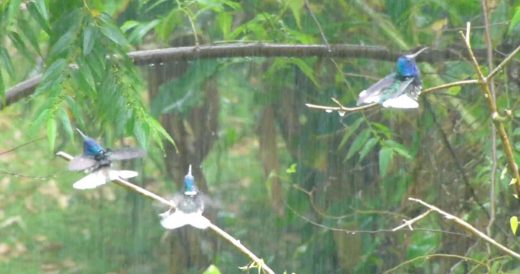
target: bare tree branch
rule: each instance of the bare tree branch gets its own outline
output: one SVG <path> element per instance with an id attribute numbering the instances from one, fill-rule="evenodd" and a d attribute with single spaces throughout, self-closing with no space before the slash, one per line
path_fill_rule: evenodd
<path id="1" fill-rule="evenodd" d="M 512 250 L 499 243 L 492 238 L 477 229 L 465 221 L 449 213 L 442 210 L 437 207 L 427 203 L 419 199 L 413 198 L 408 198 L 409 200 L 420 204 L 438 213 L 446 218 L 446 219 L 451 220 L 466 230 L 470 231 L 472 233 L 483 240 L 499 249 L 509 255 L 519 260 L 520 260 L 520 254 L 515 252 Z"/>
<path id="2" fill-rule="evenodd" d="M 324 45 L 317 44 L 313 45 L 283 44 L 259 43 L 252 43 L 248 44 L 240 43 L 238 44 L 212 45 L 168 48 L 136 51 L 129 52 L 128 55 L 136 65 L 146 65 L 164 62 L 170 62 L 178 60 L 190 60 L 208 58 L 251 57 L 312 57 L 361 58 L 381 60 L 394 62 L 403 52 L 392 51 L 384 47 L 376 46 L 346 45 L 348 44 Z M 5 103 L 0 101 L 0 110 L 19 100 L 32 94 L 41 79 L 41 74 L 21 82 L 6 91 L 6 98 Z M 453 47 L 445 50 L 439 50 L 431 49 L 417 57 L 417 62 L 427 62 L 431 63 L 442 62 L 449 60 L 458 60 L 468 54 L 462 52 L 462 48 Z M 475 50 L 476 57 L 480 60 L 486 58 L 486 50 Z M 494 75 L 510 61 L 507 57 L 490 75 Z M 494 57 L 500 61 L 504 56 L 498 55 Z M 509 47 L 507 46 L 500 50 L 507 52 Z"/>

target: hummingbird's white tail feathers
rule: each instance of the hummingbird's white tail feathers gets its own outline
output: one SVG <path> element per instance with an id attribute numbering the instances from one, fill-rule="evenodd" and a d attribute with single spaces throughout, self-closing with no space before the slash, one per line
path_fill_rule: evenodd
<path id="1" fill-rule="evenodd" d="M 161 220 L 161 224 L 164 228 L 169 229 L 175 229 L 186 225 L 190 225 L 196 228 L 201 229 L 206 229 L 210 226 L 210 221 L 205 217 L 198 213 L 186 213 L 176 210 L 173 214 L 166 215 L 167 212 L 159 215 L 164 218 Z"/>
<path id="2" fill-rule="evenodd" d="M 409 109 L 415 109 L 419 107 L 419 103 L 408 95 L 406 94 L 405 94 L 400 95 L 400 96 L 388 99 L 382 103 L 382 106 L 386 108 L 390 108 Z"/>
<path id="3" fill-rule="evenodd" d="M 106 176 L 100 171 L 98 171 L 89 174 L 79 180 L 73 184 L 73 188 L 80 190 L 91 189 L 95 188 L 104 184 L 108 181 Z"/>
<path id="4" fill-rule="evenodd" d="M 134 171 L 126 170 L 117 170 L 105 169 L 101 169 L 94 172 L 90 173 L 73 184 L 73 188 L 80 190 L 91 189 L 98 187 L 105 184 L 109 181 L 115 180 L 120 178 L 123 179 L 127 179 L 132 178 L 138 176 L 138 172 Z"/>
<path id="5" fill-rule="evenodd" d="M 129 170 L 109 170 L 109 179 L 111 180 L 115 180 L 119 178 L 123 179 L 127 179 L 131 178 L 136 177 L 138 176 L 138 172 Z"/>

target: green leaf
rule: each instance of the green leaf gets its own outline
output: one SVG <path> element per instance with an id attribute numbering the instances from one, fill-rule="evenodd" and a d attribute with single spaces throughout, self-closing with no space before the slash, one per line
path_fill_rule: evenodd
<path id="1" fill-rule="evenodd" d="M 5 101 L 4 95 L 5 97 L 5 85 L 3 80 L 3 76 L 1 70 L 0 71 L 0 106 L 3 106 L 5 102 L 4 99 Z"/>
<path id="2" fill-rule="evenodd" d="M 47 122 L 47 137 L 49 142 L 50 150 L 53 151 L 54 151 L 56 137 L 57 135 L 57 124 L 55 120 L 56 119 L 50 118 Z"/>
<path id="3" fill-rule="evenodd" d="M 295 163 L 291 164 L 289 168 L 286 169 L 286 173 L 289 174 L 295 174 L 297 171 L 297 165 L 298 164 Z"/>
<path id="4" fill-rule="evenodd" d="M 11 0 L 6 3 L 8 3 L 8 7 L 7 20 L 6 20 L 8 25 L 12 25 L 16 19 L 18 14 L 20 10 L 20 6 L 21 0 Z"/>
<path id="5" fill-rule="evenodd" d="M 379 164 L 380 176 L 385 176 L 387 173 L 388 167 L 392 160 L 394 151 L 392 148 L 387 147 L 383 147 L 379 152 Z"/>
<path id="6" fill-rule="evenodd" d="M 66 96 L 65 99 L 74 117 L 76 124 L 79 123 L 83 128 L 85 125 L 85 123 L 83 119 L 82 110 L 80 105 L 70 96 Z"/>
<path id="7" fill-rule="evenodd" d="M 320 85 L 316 78 L 314 74 L 314 70 L 302 59 L 298 58 L 290 58 L 290 63 L 292 63 L 298 67 L 304 74 L 305 75 L 311 80 L 314 85 L 318 88 L 320 87 Z"/>
<path id="8" fill-rule="evenodd" d="M 51 30 L 48 23 L 48 15 L 47 10 L 45 4 L 45 0 L 39 0 L 35 2 L 34 1 L 30 1 L 27 6 L 32 18 L 36 20 L 36 21 L 45 32 L 49 34 L 51 33 Z"/>
<path id="9" fill-rule="evenodd" d="M 350 138 L 358 129 L 362 123 L 363 121 L 363 119 L 359 118 L 352 124 L 347 127 L 340 143 L 338 147 L 341 148 L 345 147 L 344 146 Z"/>
<path id="10" fill-rule="evenodd" d="M 379 140 L 378 138 L 372 138 L 368 140 L 368 141 L 364 146 L 362 150 L 360 151 L 359 156 L 359 161 L 363 160 L 370 151 L 378 144 Z"/>
<path id="11" fill-rule="evenodd" d="M 364 129 L 354 140 L 349 149 L 346 156 L 345 160 L 349 159 L 359 151 L 367 141 L 367 140 L 370 136 L 370 130 L 368 129 Z"/>
<path id="12" fill-rule="evenodd" d="M 18 33 L 12 31 L 8 31 L 8 36 L 15 46 L 18 51 L 21 52 L 24 57 L 28 60 L 32 62 L 34 62 L 34 57 L 27 48 L 24 41 L 21 38 Z"/>
<path id="13" fill-rule="evenodd" d="M 176 144 L 172 138 L 166 131 L 159 122 L 155 119 L 151 117 L 149 117 L 148 121 L 147 119 L 147 124 L 150 125 L 151 129 L 158 133 L 160 138 L 166 139 L 168 141 L 174 146 L 177 151 L 178 151 Z M 161 147 L 162 149 L 162 141 L 161 143 L 159 138 L 157 141 Z"/>
<path id="14" fill-rule="evenodd" d="M 413 157 L 407 148 L 401 144 L 398 143 L 392 140 L 385 140 L 384 143 L 384 145 L 389 147 L 401 156 L 402 156 L 407 159 L 413 159 Z"/>
<path id="15" fill-rule="evenodd" d="M 121 31 L 126 33 L 128 31 L 136 27 L 140 24 L 138 21 L 132 20 L 127 20 L 121 27 Z"/>
<path id="16" fill-rule="evenodd" d="M 34 27 L 29 24 L 27 20 L 23 19 L 21 19 L 20 21 L 19 19 L 20 30 L 21 28 L 22 32 L 36 52 L 41 55 L 40 49 L 39 46 L 39 42 L 36 34 L 35 34 L 33 29 Z"/>
<path id="17" fill-rule="evenodd" d="M 83 36 L 83 55 L 88 55 L 91 51 L 94 45 L 96 38 L 96 30 L 95 26 L 91 25 L 89 25 L 84 29 Z"/>
<path id="18" fill-rule="evenodd" d="M 148 145 L 148 137 L 150 133 L 150 128 L 147 123 L 139 122 L 141 121 L 136 121 L 134 124 L 133 132 L 137 140 L 141 147 L 146 148 Z"/>
<path id="19" fill-rule="evenodd" d="M 67 66 L 67 63 L 65 59 L 58 59 L 54 62 L 53 62 L 45 72 L 42 77 L 42 79 L 40 83 L 37 88 L 36 94 L 40 93 L 39 92 L 47 90 L 52 88 L 63 79 L 64 75 L 64 71 Z"/>
<path id="20" fill-rule="evenodd" d="M 60 120 L 60 121 L 63 126 L 63 128 L 67 134 L 67 135 L 69 138 L 73 137 L 74 133 L 70 120 L 67 113 L 64 109 L 65 108 L 60 108 L 58 111 L 58 117 Z"/>
<path id="21" fill-rule="evenodd" d="M 53 44 L 51 49 L 49 55 L 55 58 L 60 55 L 64 53 L 70 49 L 71 45 L 75 38 L 75 34 L 71 32 L 67 32 L 63 35 Z"/>
<path id="22" fill-rule="evenodd" d="M 301 28 L 301 12 L 304 6 L 304 0 L 287 0 L 286 3 L 288 4 L 289 8 L 291 11 L 298 27 L 300 30 Z"/>
<path id="23" fill-rule="evenodd" d="M 0 59 L 6 70 L 9 74 L 12 79 L 15 75 L 15 72 L 13 64 L 9 55 L 7 51 L 4 47 L 0 47 Z"/>
<path id="24" fill-rule="evenodd" d="M 510 224 L 513 235 L 517 235 L 516 234 L 518 227 L 519 223 L 518 221 L 518 217 L 516 216 L 512 216 L 510 219 Z"/>
<path id="25" fill-rule="evenodd" d="M 99 16 L 99 17 L 103 23 L 100 27 L 100 30 L 103 35 L 115 43 L 120 46 L 125 46 L 129 45 L 127 40 L 121 31 L 117 26 L 113 24 L 112 20 L 109 15 L 105 14 L 103 14 Z"/>
<path id="26" fill-rule="evenodd" d="M 155 29 L 159 38 L 163 41 L 169 41 L 170 39 L 170 34 L 174 31 L 176 27 L 182 23 L 182 11 L 178 9 L 174 9 L 159 23 L 158 23 Z"/>
<path id="27" fill-rule="evenodd" d="M 223 38 L 224 40 L 229 39 L 229 34 L 231 31 L 232 26 L 232 22 L 233 18 L 232 18 L 231 14 L 230 14 L 226 12 L 223 12 L 218 14 L 216 19 L 221 31 L 223 35 Z"/>
<path id="28" fill-rule="evenodd" d="M 520 21 L 520 6 L 517 6 L 515 10 L 515 13 L 512 18 L 510 22 L 509 28 L 508 31 L 511 34 Z"/>
<path id="29" fill-rule="evenodd" d="M 153 28 L 161 21 L 156 19 L 149 22 L 143 23 L 138 24 L 137 27 L 132 30 L 129 36 L 128 40 L 132 43 L 141 43 L 143 39 L 149 31 L 153 29 Z"/>
<path id="30" fill-rule="evenodd" d="M 214 265 L 210 265 L 203 273 L 204 274 L 221 274 L 220 270 Z"/>

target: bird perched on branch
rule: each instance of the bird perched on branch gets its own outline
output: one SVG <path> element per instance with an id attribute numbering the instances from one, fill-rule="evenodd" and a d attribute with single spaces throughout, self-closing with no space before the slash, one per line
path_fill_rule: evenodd
<path id="1" fill-rule="evenodd" d="M 183 226 L 188 225 L 201 229 L 209 228 L 210 222 L 206 217 L 202 216 L 205 207 L 204 202 L 204 198 L 195 185 L 194 177 L 192 175 L 191 166 L 190 164 L 188 173 L 184 179 L 184 183 L 183 192 L 175 194 L 171 201 L 175 207 L 159 215 L 162 217 L 161 224 L 165 229 L 175 229 Z"/>
<path id="2" fill-rule="evenodd" d="M 119 178 L 126 179 L 135 177 L 139 174 L 136 171 L 124 170 L 115 170 L 110 168 L 113 160 L 125 160 L 143 157 L 145 154 L 144 150 L 132 148 L 114 149 L 115 150 L 106 149 L 94 140 L 86 135 L 78 129 L 76 129 L 83 139 L 83 154 L 75 157 L 69 162 L 68 170 L 75 171 L 83 171 L 89 174 L 73 184 L 73 187 L 77 189 L 91 189 L 104 184 L 109 181 Z"/>
<path id="3" fill-rule="evenodd" d="M 420 72 L 414 59 L 428 47 L 425 47 L 413 54 L 405 55 L 399 57 L 396 63 L 396 71 L 388 75 L 365 90 L 360 93 L 358 98 L 357 105 L 362 105 L 376 103 L 380 104 L 384 107 L 389 108 L 399 108 L 406 109 L 417 108 L 419 107 L 418 98 L 422 88 L 422 83 L 420 77 Z"/>

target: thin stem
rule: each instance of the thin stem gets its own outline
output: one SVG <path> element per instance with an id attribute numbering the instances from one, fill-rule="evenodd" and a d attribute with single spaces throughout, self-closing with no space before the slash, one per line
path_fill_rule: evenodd
<path id="1" fill-rule="evenodd" d="M 496 211 L 496 183 L 497 161 L 497 151 L 496 147 L 497 143 L 496 129 L 495 125 L 491 122 L 491 156 L 492 164 L 490 178 L 490 188 L 489 192 L 490 208 L 490 218 L 487 226 L 486 231 L 488 235 L 492 235 L 492 228 L 495 221 Z M 488 13 L 489 11 L 487 4 L 487 0 L 481 0 L 481 4 L 484 21 L 484 27 L 485 40 L 487 51 L 487 59 L 489 70 L 493 70 L 493 51 L 491 37 L 491 33 Z M 494 81 L 493 77 L 488 79 L 488 84 L 493 102 L 496 104 L 496 98 Z M 491 254 L 491 249 L 489 245 L 487 245 L 488 254 Z"/>
<path id="2" fill-rule="evenodd" d="M 465 42 L 467 50 L 475 70 L 478 74 L 480 86 L 486 100 L 494 124 L 498 131 L 507 158 L 509 170 L 510 170 L 511 174 L 515 180 L 516 195 L 520 198 L 520 174 L 517 166 L 515 162 L 514 156 L 511 144 L 505 128 L 504 123 L 501 119 L 497 119 L 494 117 L 499 117 L 497 107 L 487 81 L 493 77 L 485 77 L 473 52 L 470 41 L 470 34 L 471 26 L 470 22 L 467 22 L 466 34 L 459 32 Z M 506 59 L 511 60 L 509 55 Z"/>
<path id="3" fill-rule="evenodd" d="M 501 70 L 511 61 L 512 61 L 513 57 L 520 52 L 520 46 L 517 46 L 514 51 L 509 54 L 496 68 L 491 71 L 487 77 L 488 79 L 492 78 Z"/>
<path id="4" fill-rule="evenodd" d="M 234 238 L 226 232 L 217 226 L 212 223 L 211 222 L 209 228 L 231 243 L 236 247 L 242 252 L 252 259 L 257 265 L 260 269 L 270 274 L 274 274 L 275 273 L 269 266 L 265 264 L 263 260 L 259 258 L 242 244 L 240 241 Z"/>
<path id="5" fill-rule="evenodd" d="M 383 274 L 388 273 L 394 273 L 400 268 L 404 266 L 415 262 L 421 260 L 426 260 L 432 258 L 438 257 L 445 258 L 455 258 L 460 259 L 464 261 L 469 261 L 475 263 L 478 267 L 482 267 L 486 268 L 489 273 L 489 266 L 482 262 L 477 260 L 470 257 L 463 256 L 454 254 L 431 254 L 429 255 L 419 256 L 401 263 L 394 267 L 383 272 Z"/>
<path id="6" fill-rule="evenodd" d="M 427 203 L 419 199 L 413 198 L 407 198 L 411 201 L 416 202 L 438 213 L 447 219 L 453 221 L 460 226 L 467 230 L 471 232 L 476 236 L 499 249 L 509 255 L 519 260 L 520 260 L 520 254 L 519 254 L 499 243 L 492 238 L 477 229 L 465 221 L 449 213 L 442 210 L 437 207 Z"/>
<path id="7" fill-rule="evenodd" d="M 461 81 L 457 81 L 445 84 L 440 85 L 426 89 L 422 90 L 420 94 L 422 95 L 445 89 L 456 86 L 461 86 L 468 85 L 479 84 L 479 81 L 477 80 L 463 80 Z"/>
<path id="8" fill-rule="evenodd" d="M 209 228 L 215 232 L 233 245 L 243 253 L 249 257 L 253 261 L 254 261 L 259 268 L 266 273 L 270 274 L 274 274 L 275 272 L 251 251 L 234 238 L 229 234 L 211 222 Z M 170 207 L 174 208 L 175 206 L 172 201 L 166 199 L 152 192 L 140 187 L 120 178 L 118 178 L 112 182 L 114 182 L 125 187 L 146 197 L 150 198 Z M 73 156 L 61 151 L 55 154 L 64 159 L 69 161 L 73 159 Z"/>

